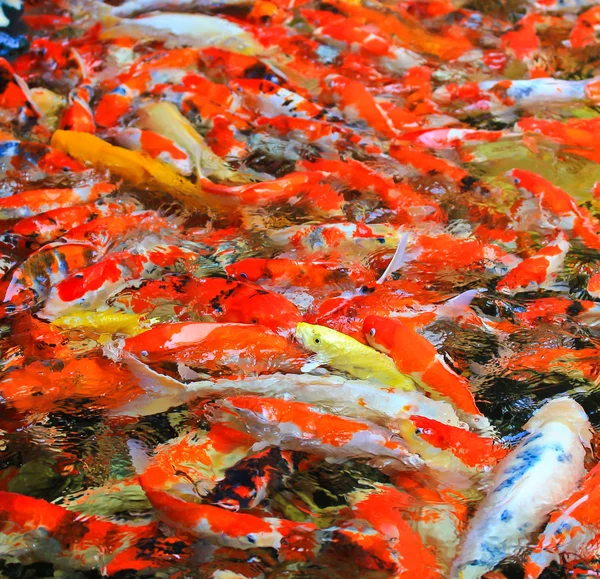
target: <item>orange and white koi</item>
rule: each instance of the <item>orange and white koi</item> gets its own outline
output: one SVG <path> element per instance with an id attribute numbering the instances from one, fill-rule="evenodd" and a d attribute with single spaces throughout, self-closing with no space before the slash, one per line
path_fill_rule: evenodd
<path id="1" fill-rule="evenodd" d="M 358 53 L 367 57 L 375 57 L 380 65 L 385 69 L 393 73 L 403 72 L 412 67 L 421 65 L 425 61 L 419 55 L 403 47 L 394 46 L 393 40 L 375 32 L 367 30 L 348 19 L 343 20 L 323 25 L 313 31 L 313 36 L 331 43 L 335 46 L 340 46 L 354 53 Z"/>
<path id="2" fill-rule="evenodd" d="M 348 247 L 352 248 L 361 247 L 372 250 L 393 246 L 397 243 L 397 227 L 387 224 L 371 224 L 344 222 L 338 223 L 326 223 L 291 226 L 266 232 L 269 240 L 279 247 L 288 248 L 296 248 L 311 251 L 325 251 L 329 249 Z"/>
<path id="3" fill-rule="evenodd" d="M 385 112 L 377 103 L 375 99 L 361 82 L 339 75 L 330 75 L 324 79 L 322 91 L 320 97 L 323 102 L 336 105 L 340 109 L 347 120 L 352 121 L 363 121 L 377 134 L 387 139 L 395 139 L 398 135 L 393 125 Z"/>
<path id="4" fill-rule="evenodd" d="M 258 111 L 262 116 L 271 117 L 282 115 L 307 119 L 328 119 L 328 111 L 320 106 L 289 90 L 269 81 L 260 79 L 238 79 L 230 82 L 230 87 L 241 95 L 244 102 L 249 109 Z"/>
<path id="5" fill-rule="evenodd" d="M 467 379 L 455 373 L 448 365 L 428 340 L 396 319 L 371 315 L 365 318 L 363 330 L 369 345 L 391 356 L 401 372 L 409 375 L 423 388 L 430 392 L 432 396 L 451 401 L 455 408 L 463 413 L 465 420 L 475 427 L 482 429 L 487 428 L 489 424 L 476 405 Z"/>
<path id="6" fill-rule="evenodd" d="M 567 561 L 590 560 L 595 558 L 597 551 L 597 535 L 600 527 L 600 516 L 597 505 L 598 494 L 600 490 L 600 465 L 596 465 L 583 479 L 578 489 L 565 500 L 550 516 L 550 520 L 541 534 L 537 543 L 529 555 L 525 567 L 525 578 L 530 579 L 537 579 L 544 569 L 554 561 Z"/>
<path id="7" fill-rule="evenodd" d="M 0 235 L 0 241 L 8 245 L 25 249 L 34 249 L 39 246 L 57 239 L 66 233 L 85 223 L 113 214 L 125 214 L 133 212 L 136 208 L 135 203 L 126 201 L 114 202 L 100 199 L 97 201 L 69 207 L 62 207 L 22 219 L 7 231 Z"/>
<path id="8" fill-rule="evenodd" d="M 317 544 L 314 538 L 316 527 L 313 523 L 299 523 L 272 517 L 264 517 L 246 513 L 235 513 L 217 506 L 184 501 L 161 491 L 147 490 L 146 494 L 161 520 L 173 528 L 182 530 L 201 538 L 211 539 L 219 544 L 240 549 L 248 549 L 264 547 L 278 549 L 281 559 L 301 560 L 307 557 Z"/>
<path id="9" fill-rule="evenodd" d="M 588 248 L 600 249 L 600 224 L 596 218 L 592 216 L 588 210 L 579 206 L 568 193 L 536 174 L 525 170 L 514 169 L 508 173 L 517 187 L 538 199 L 543 214 L 550 223 L 554 221 L 556 225 L 574 237 L 580 238 Z"/>
<path id="10" fill-rule="evenodd" d="M 208 432 L 196 430 L 176 438 L 156 448 L 152 457 L 143 468 L 139 476 L 140 483 L 146 491 L 162 491 L 186 500 L 190 500 L 207 495 L 225 474 L 226 470 L 248 455 L 256 441 L 254 437 L 225 423 L 214 423 Z M 137 449 L 130 445 L 130 450 L 135 463 Z"/>
<path id="11" fill-rule="evenodd" d="M 230 396 L 220 401 L 214 412 L 214 417 L 231 416 L 234 421 L 240 420 L 251 433 L 256 433 L 263 441 L 294 450 L 304 450 L 321 455 L 342 458 L 385 458 L 393 462 L 398 468 L 415 467 L 422 465 L 421 459 L 408 451 L 404 442 L 390 431 L 367 421 L 347 418 L 327 413 L 316 407 L 306 403 L 253 396 Z"/>
<path id="12" fill-rule="evenodd" d="M 94 120 L 94 115 L 90 107 L 90 103 L 94 96 L 94 91 L 91 85 L 87 84 L 82 84 L 77 87 L 69 94 L 68 103 L 61 116 L 59 126 L 61 129 L 79 131 L 89 133 L 96 133 L 96 126 Z"/>
<path id="13" fill-rule="evenodd" d="M 496 290 L 511 295 L 523 292 L 535 291 L 541 288 L 551 288 L 562 269 L 563 264 L 567 254 L 570 249 L 570 245 L 565 234 L 560 230 L 555 238 L 531 256 L 527 258 L 517 265 L 504 277 L 497 283 Z"/>
<path id="14" fill-rule="evenodd" d="M 110 183 L 101 182 L 74 188 L 29 190 L 0 199 L 0 219 L 6 220 L 23 218 L 41 214 L 59 208 L 70 207 L 84 203 L 90 202 L 110 194 L 116 190 L 117 186 Z"/>
<path id="15" fill-rule="evenodd" d="M 17 75 L 12 67 L 4 58 L 0 58 L 0 109 L 5 109 L 8 111 L 17 111 L 18 119 L 22 122 L 29 120 L 35 120 L 42 116 L 42 112 L 32 99 L 29 88 L 23 79 Z"/>
<path id="16" fill-rule="evenodd" d="M 149 241 L 146 245 L 142 244 L 136 251 L 124 251 L 110 254 L 99 261 L 82 269 L 78 273 L 69 276 L 53 286 L 49 293 L 41 314 L 44 318 L 51 319 L 67 314 L 72 308 L 95 309 L 104 304 L 106 299 L 134 282 L 156 277 L 167 271 L 172 271 L 187 264 L 191 267 L 197 258 L 197 254 L 187 248 L 162 244 L 156 241 Z"/>

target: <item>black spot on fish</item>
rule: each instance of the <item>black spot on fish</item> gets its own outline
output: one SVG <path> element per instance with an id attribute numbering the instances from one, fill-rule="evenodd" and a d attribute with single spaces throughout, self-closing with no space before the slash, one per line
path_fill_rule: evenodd
<path id="1" fill-rule="evenodd" d="M 256 63 L 244 70 L 244 78 L 251 79 L 265 79 L 268 72 L 267 66 L 261 63 Z"/>
<path id="2" fill-rule="evenodd" d="M 11 73 L 8 69 L 4 68 L 0 68 L 0 94 L 4 93 L 13 79 L 13 77 Z"/>
<path id="3" fill-rule="evenodd" d="M 568 307 L 566 311 L 566 313 L 570 316 L 575 317 L 584 311 L 585 311 L 585 309 L 582 305 L 580 301 L 574 300 Z"/>
<path id="4" fill-rule="evenodd" d="M 460 181 L 460 186 L 463 191 L 467 191 L 472 189 L 478 181 L 477 179 L 471 176 L 466 176 Z"/>

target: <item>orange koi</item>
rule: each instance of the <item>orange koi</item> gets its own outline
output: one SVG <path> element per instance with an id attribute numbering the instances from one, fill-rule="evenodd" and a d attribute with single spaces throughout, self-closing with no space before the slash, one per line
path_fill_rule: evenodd
<path id="1" fill-rule="evenodd" d="M 476 180 L 468 174 L 468 172 L 456 166 L 445 160 L 399 142 L 391 143 L 389 154 L 394 158 L 404 164 L 412 165 L 419 173 L 426 174 L 439 174 L 448 178 L 459 187 L 469 189 L 476 183 Z"/>
<path id="2" fill-rule="evenodd" d="M 157 530 L 156 523 L 141 525 L 121 525 L 100 520 L 96 517 L 79 518 L 78 514 L 44 500 L 0 490 L 0 531 L 8 542 L 6 552 L 10 552 L 15 556 L 32 555 L 36 560 L 79 569 L 92 569 L 101 568 L 109 575 L 127 570 L 134 571 L 154 566 L 161 567 L 160 561 L 151 562 L 143 556 L 144 546 L 155 537 Z"/>
<path id="3" fill-rule="evenodd" d="M 267 327 L 278 333 L 288 335 L 302 319 L 297 307 L 283 296 L 254 284 L 220 278 L 206 278 L 200 279 L 187 275 L 172 275 L 160 280 L 155 280 L 144 283 L 130 296 L 124 295 L 116 299 L 137 313 L 152 312 L 154 308 L 164 303 L 173 303 L 185 306 L 184 310 L 204 319 L 209 318 L 216 322 L 225 323 L 256 324 Z"/>
<path id="4" fill-rule="evenodd" d="M 62 114 L 59 125 L 61 129 L 78 131 L 95 134 L 96 130 L 96 126 L 94 120 L 94 115 L 90 107 L 90 103 L 94 94 L 92 87 L 87 84 L 81 84 L 69 94 L 68 104 Z"/>
<path id="5" fill-rule="evenodd" d="M 464 413 L 473 426 L 485 427 L 487 422 L 476 405 L 467 379 L 455 373 L 438 353 L 434 346 L 425 338 L 396 319 L 371 315 L 365 318 L 363 330 L 368 343 L 373 347 L 391 356 L 400 371 L 410 376 L 423 388 L 430 392 L 434 398 L 445 399 L 453 403 L 456 408 Z"/>
<path id="6" fill-rule="evenodd" d="M 104 358 L 65 358 L 59 359 L 36 360 L 26 366 L 9 370 L 0 380 L 0 395 L 13 408 L 24 415 L 32 413 L 45 413 L 63 409 L 73 409 L 85 399 L 87 408 L 105 409 L 118 407 L 144 393 L 133 376 L 124 368 Z"/>
<path id="7" fill-rule="evenodd" d="M 258 375 L 278 371 L 297 372 L 306 361 L 307 355 L 297 346 L 264 326 L 247 324 L 189 322 L 160 324 L 147 331 L 125 340 L 124 350 L 141 359 L 150 363 L 165 362 L 178 362 L 194 367 L 201 367 L 213 372 L 222 372 L 230 374 Z"/>
<path id="8" fill-rule="evenodd" d="M 596 274 L 590 277 L 586 286 L 587 291 L 592 297 L 596 298 L 600 298 L 600 273 L 596 273 Z"/>
<path id="9" fill-rule="evenodd" d="M 573 49 L 580 49 L 597 43 L 596 33 L 598 28 L 600 28 L 600 6 L 595 6 L 580 14 L 575 25 L 572 29 L 569 36 L 569 41 Z"/>
<path id="10" fill-rule="evenodd" d="M 72 357 L 71 350 L 67 347 L 68 339 L 59 329 L 52 325 L 37 319 L 28 312 L 24 312 L 15 316 L 12 322 L 10 339 L 12 343 L 20 347 L 23 355 L 27 360 L 32 358 L 57 360 L 58 359 L 67 359 Z"/>
<path id="11" fill-rule="evenodd" d="M 390 553 L 386 559 L 393 564 L 394 570 L 393 577 L 398 578 L 420 577 L 432 579 L 442 577 L 434 552 L 426 548 L 419 534 L 413 530 L 405 518 L 405 513 L 415 507 L 415 500 L 408 494 L 391 485 L 375 484 L 372 490 L 354 492 L 350 494 L 350 504 L 351 516 L 358 521 L 365 521 L 376 531 L 387 539 Z M 353 534 L 346 535 L 352 540 Z M 345 530 L 340 530 L 343 535 Z"/>
<path id="12" fill-rule="evenodd" d="M 347 119 L 351 121 L 363 121 L 376 133 L 387 139 L 395 139 L 398 135 L 392 123 L 385 112 L 377 103 L 375 99 L 368 91 L 364 84 L 356 80 L 350 79 L 341 75 L 329 75 L 324 80 L 320 97 L 323 102 L 337 105 Z"/>
<path id="13" fill-rule="evenodd" d="M 326 287 L 354 287 L 363 283 L 374 282 L 374 274 L 359 266 L 345 266 L 336 261 L 318 260 L 309 262 L 280 258 L 275 259 L 253 258 L 247 258 L 225 267 L 227 272 L 231 277 L 245 279 L 255 282 L 265 278 L 277 283 L 282 283 L 314 290 L 322 289 Z"/>
<path id="14" fill-rule="evenodd" d="M 324 177 L 324 173 L 317 171 L 310 172 L 294 172 L 278 179 L 244 185 L 230 186 L 215 183 L 201 177 L 200 182 L 203 192 L 216 196 L 218 200 L 227 203 L 233 203 L 245 205 L 255 205 L 260 206 L 275 202 L 288 201 L 297 196 L 305 195 L 310 192 L 312 187 L 319 185 Z M 337 195 L 332 190 L 332 194 Z"/>

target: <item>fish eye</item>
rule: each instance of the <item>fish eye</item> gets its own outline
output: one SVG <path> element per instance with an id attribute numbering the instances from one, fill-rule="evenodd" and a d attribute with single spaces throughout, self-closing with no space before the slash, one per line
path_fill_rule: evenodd
<path id="1" fill-rule="evenodd" d="M 246 538 L 247 538 L 248 542 L 252 544 L 256 544 L 257 540 L 255 535 L 253 534 L 248 534 Z"/>
<path id="2" fill-rule="evenodd" d="M 375 328 L 371 328 L 369 332 L 369 335 L 372 337 L 374 337 L 376 333 L 376 329 Z"/>
<path id="3" fill-rule="evenodd" d="M 247 279 L 247 274 L 242 272 L 242 273 L 239 274 L 239 277 L 242 278 Z"/>
<path id="4" fill-rule="evenodd" d="M 148 351 L 144 350 L 143 349 L 140 353 L 142 357 L 148 357 L 149 354 Z"/>
<path id="5" fill-rule="evenodd" d="M 320 339 L 317 337 L 314 338 L 314 343 L 318 344 L 320 343 Z"/>

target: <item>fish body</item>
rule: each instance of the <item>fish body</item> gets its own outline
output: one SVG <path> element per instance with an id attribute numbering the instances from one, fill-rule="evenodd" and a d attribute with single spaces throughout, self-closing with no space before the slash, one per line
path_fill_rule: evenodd
<path id="1" fill-rule="evenodd" d="M 566 398 L 558 398 L 547 403 L 536 413 L 524 427 L 528 434 L 498 465 L 487 495 L 470 521 L 450 576 L 459 579 L 476 579 L 490 571 L 504 559 L 518 554 L 524 550 L 535 533 L 539 531 L 550 512 L 575 489 L 585 473 L 584 460 L 591 438 L 589 421 L 583 409 L 573 400 Z"/>
<path id="2" fill-rule="evenodd" d="M 338 370 L 343 371 L 357 378 L 374 380 L 384 385 L 411 391 L 415 386 L 411 379 L 397 370 L 392 360 L 388 357 L 342 333 L 323 326 L 312 325 L 301 321 L 296 328 L 296 337 L 305 347 L 315 352 L 320 362 L 329 365 Z"/>

